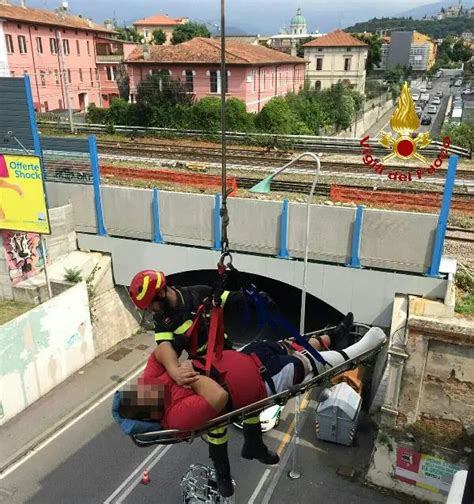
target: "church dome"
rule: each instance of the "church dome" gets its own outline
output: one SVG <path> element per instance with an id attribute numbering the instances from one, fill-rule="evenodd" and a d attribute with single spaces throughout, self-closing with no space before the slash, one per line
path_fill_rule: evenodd
<path id="1" fill-rule="evenodd" d="M 299 8 L 298 7 L 296 15 L 291 19 L 291 25 L 306 25 L 307 23 L 306 19 L 301 13 L 301 9 Z"/>

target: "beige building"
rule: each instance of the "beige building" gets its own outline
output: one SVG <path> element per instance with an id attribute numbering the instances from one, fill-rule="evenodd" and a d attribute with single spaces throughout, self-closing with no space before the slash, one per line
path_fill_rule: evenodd
<path id="1" fill-rule="evenodd" d="M 189 18 L 185 17 L 179 18 L 171 18 L 165 15 L 155 15 L 136 21 L 133 25 L 139 33 L 143 35 L 145 41 L 151 41 L 153 37 L 153 31 L 159 29 L 163 30 L 167 37 L 166 44 L 170 44 L 174 28 L 178 25 L 189 23 Z"/>
<path id="2" fill-rule="evenodd" d="M 307 69 L 307 75 L 312 87 L 319 89 L 326 89 L 339 82 L 348 85 L 358 92 L 363 93 L 365 88 L 366 62 L 368 51 L 367 45 L 351 35 L 340 30 L 336 31 L 304 44 L 304 57 L 309 63 Z"/>

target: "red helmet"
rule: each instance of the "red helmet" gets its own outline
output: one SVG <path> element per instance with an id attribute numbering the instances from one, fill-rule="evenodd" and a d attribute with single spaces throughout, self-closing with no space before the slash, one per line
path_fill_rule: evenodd
<path id="1" fill-rule="evenodd" d="M 129 290 L 130 295 L 133 302 L 139 309 L 146 309 L 152 302 L 157 291 L 166 287 L 166 278 L 163 272 L 151 270 L 145 270 L 136 274 L 132 280 Z"/>

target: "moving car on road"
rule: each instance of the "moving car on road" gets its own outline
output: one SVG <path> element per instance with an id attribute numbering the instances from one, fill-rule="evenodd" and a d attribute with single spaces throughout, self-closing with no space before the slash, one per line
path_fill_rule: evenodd
<path id="1" fill-rule="evenodd" d="M 430 125 L 432 121 L 432 120 L 431 116 L 427 115 L 423 115 L 421 118 L 421 124 L 424 125 Z"/>
<path id="2" fill-rule="evenodd" d="M 430 114 L 436 114 L 438 109 L 436 105 L 428 105 L 427 109 L 427 113 Z"/>
<path id="3" fill-rule="evenodd" d="M 432 100 L 432 104 L 435 105 L 440 105 L 441 101 L 439 97 L 435 96 Z"/>

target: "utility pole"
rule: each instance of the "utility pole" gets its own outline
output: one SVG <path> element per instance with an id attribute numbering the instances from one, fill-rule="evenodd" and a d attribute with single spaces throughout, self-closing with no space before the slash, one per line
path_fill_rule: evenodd
<path id="1" fill-rule="evenodd" d="M 228 244 L 227 227 L 229 220 L 227 208 L 227 196 L 226 173 L 226 91 L 227 85 L 225 35 L 225 0 L 221 0 L 221 68 L 220 72 L 221 90 L 221 129 L 222 163 L 222 206 L 220 211 L 222 231 L 222 252 L 224 253 L 228 252 Z"/>
<path id="2" fill-rule="evenodd" d="M 59 48 L 58 48 L 60 56 L 60 60 L 62 69 L 61 72 L 63 76 L 66 104 L 68 111 L 71 132 L 75 133 L 73 118 L 73 114 L 71 106 L 69 97 L 67 73 L 67 69 L 65 63 L 64 55 L 63 50 L 63 46 L 61 32 L 57 30 L 56 34 L 57 36 L 56 38 Z"/>

